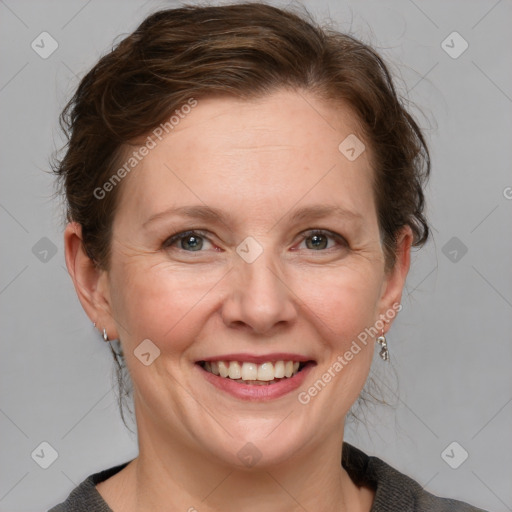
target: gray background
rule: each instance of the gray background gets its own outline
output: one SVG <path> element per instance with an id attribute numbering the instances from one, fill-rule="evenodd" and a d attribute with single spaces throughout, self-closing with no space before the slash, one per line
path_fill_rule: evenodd
<path id="1" fill-rule="evenodd" d="M 433 227 L 433 240 L 414 256 L 401 312 L 389 336 L 392 367 L 376 359 L 377 376 L 394 406 L 367 409 L 365 424 L 350 423 L 345 439 L 406 472 L 432 493 L 458 498 L 490 510 L 512 510 L 512 370 L 512 235 L 512 200 L 511 147 L 512 73 L 510 62 L 512 5 L 511 1 L 376 1 L 354 2 L 327 0 L 304 3 L 320 22 L 332 17 L 339 29 L 349 31 L 377 46 L 391 64 L 400 88 L 423 112 L 414 109 L 430 140 L 434 171 L 428 191 L 429 214 Z M 176 2 L 90 1 L 0 1 L 0 55 L 1 166 L 0 219 L 3 240 L 0 291 L 2 331 L 0 432 L 0 511 L 42 511 L 63 500 L 87 475 L 133 458 L 137 453 L 136 439 L 121 423 L 112 386 L 112 359 L 108 349 L 83 313 L 64 265 L 61 208 L 52 197 L 52 178 L 47 172 L 49 155 L 62 144 L 56 118 L 83 73 L 109 48 L 116 37 L 134 29 L 149 12 Z M 30 46 L 43 30 L 49 32 L 60 46 L 48 59 L 42 59 Z M 58 459 L 47 469 L 42 469 L 30 455 L 45 440 L 58 452 Z M 453 440 L 470 454 L 466 461 L 454 470 L 440 456 Z M 470 44 L 459 58 L 450 57 L 440 44 L 455 30 Z M 452 465 L 461 460 L 462 448 L 449 452 Z M 453 53 L 461 49 L 461 40 L 447 39 Z M 393 366 L 399 378 L 395 384 Z"/>

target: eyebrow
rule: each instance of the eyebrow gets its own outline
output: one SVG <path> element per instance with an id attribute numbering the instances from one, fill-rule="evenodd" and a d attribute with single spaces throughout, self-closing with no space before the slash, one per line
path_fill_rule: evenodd
<path id="1" fill-rule="evenodd" d="M 172 207 L 158 213 L 151 215 L 143 224 L 144 227 L 153 222 L 170 216 L 178 216 L 207 221 L 211 221 L 219 223 L 226 224 L 233 218 L 232 214 L 210 206 L 201 205 L 191 206 Z M 347 209 L 339 206 L 323 205 L 314 205 L 297 209 L 290 214 L 286 214 L 277 221 L 275 225 L 279 223 L 283 218 L 289 216 L 290 222 L 301 222 L 307 220 L 317 220 L 331 216 L 335 216 L 345 218 L 349 220 L 362 220 L 363 216 L 359 213 Z"/>
<path id="2" fill-rule="evenodd" d="M 143 223 L 143 227 L 144 227 L 153 222 L 169 216 L 179 216 L 186 217 L 208 221 L 224 222 L 224 215 L 221 210 L 204 205 L 204 206 L 199 205 L 197 206 L 192 206 L 172 207 L 151 216 Z"/>
<path id="3" fill-rule="evenodd" d="M 340 206 L 322 205 L 315 205 L 311 206 L 305 207 L 296 210 L 291 214 L 290 219 L 295 222 L 300 222 L 304 220 L 316 220 L 332 216 L 350 219 L 351 220 L 361 220 L 364 218 L 360 213 L 349 210 Z"/>

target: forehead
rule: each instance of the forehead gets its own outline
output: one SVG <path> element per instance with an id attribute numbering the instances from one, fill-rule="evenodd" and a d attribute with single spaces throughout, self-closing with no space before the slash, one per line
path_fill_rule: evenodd
<path id="1" fill-rule="evenodd" d="M 364 212 L 369 203 L 373 205 L 372 176 L 367 150 L 352 162 L 340 149 L 340 143 L 357 134 L 357 120 L 349 109 L 326 103 L 304 93 L 281 91 L 271 95 L 249 101 L 228 97 L 199 99 L 193 109 L 174 117 L 172 130 L 158 138 L 151 134 L 154 146 L 124 181 L 119 208 L 141 216 L 149 216 L 165 208 L 185 202 L 203 202 L 222 207 L 239 207 L 245 211 L 262 212 L 268 210 L 269 206 L 285 208 L 300 200 L 337 204 Z"/>

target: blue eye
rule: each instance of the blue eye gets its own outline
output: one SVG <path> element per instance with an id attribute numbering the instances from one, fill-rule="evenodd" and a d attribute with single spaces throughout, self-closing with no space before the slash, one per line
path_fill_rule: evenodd
<path id="1" fill-rule="evenodd" d="M 306 246 L 307 248 L 318 252 L 332 247 L 331 245 L 329 248 L 329 239 L 334 240 L 340 245 L 347 246 L 347 242 L 342 236 L 332 232 L 324 230 L 312 230 L 303 234 L 303 241 L 306 242 Z M 311 243 L 308 243 L 308 240 L 311 240 Z"/>
<path id="2" fill-rule="evenodd" d="M 190 231 L 182 232 L 174 235 L 168 238 L 164 243 L 164 247 L 167 248 L 173 246 L 176 242 L 180 242 L 179 249 L 190 252 L 200 252 L 204 245 L 204 241 L 207 240 L 205 232 L 192 230 Z"/>

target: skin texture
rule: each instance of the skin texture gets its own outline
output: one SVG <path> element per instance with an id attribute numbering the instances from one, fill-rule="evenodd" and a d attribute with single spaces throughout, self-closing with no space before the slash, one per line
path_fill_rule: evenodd
<path id="1" fill-rule="evenodd" d="M 373 192 L 369 148 L 351 163 L 338 149 L 340 142 L 358 129 L 349 108 L 331 106 L 308 93 L 282 90 L 250 102 L 227 97 L 201 99 L 191 113 L 147 155 L 123 181 L 119 205 L 114 221 L 110 271 L 96 270 L 81 247 L 80 225 L 69 223 L 65 235 L 67 265 L 83 307 L 90 318 L 113 339 L 120 337 L 133 383 L 140 456 L 121 472 L 97 486 L 99 491 L 113 510 L 262 510 L 370 511 L 374 491 L 354 484 L 339 462 L 345 416 L 359 395 L 369 372 L 374 350 L 373 339 L 305 406 L 296 397 L 314 383 L 350 346 L 359 334 L 399 303 L 408 270 L 412 237 L 410 228 L 405 227 L 399 235 L 395 268 L 386 273 Z M 299 389 L 269 402 L 245 402 L 215 388 L 200 375 L 195 362 L 206 357 L 241 352 L 259 355 L 274 352 L 288 352 L 305 355 L 317 363 Z M 152 215 L 184 205 L 208 206 L 224 211 L 224 222 L 167 215 L 146 223 Z M 290 215 L 300 207 L 334 205 L 353 212 L 354 216 L 331 215 L 326 218 L 293 220 Z M 161 352 L 151 365 L 145 367 L 132 353 L 144 339 L 150 339 Z M 248 264 L 235 250 L 248 235 L 257 240 L 264 252 L 253 262 Z M 166 247 L 164 243 L 173 234 L 193 229 L 206 231 L 200 251 L 191 250 L 187 236 Z M 246 467 L 236 454 L 249 441 L 256 446 L 262 457 L 253 468 Z M 346 242 L 326 234 L 318 249 L 312 242 L 310 229 L 324 229 L 343 236 Z"/>

